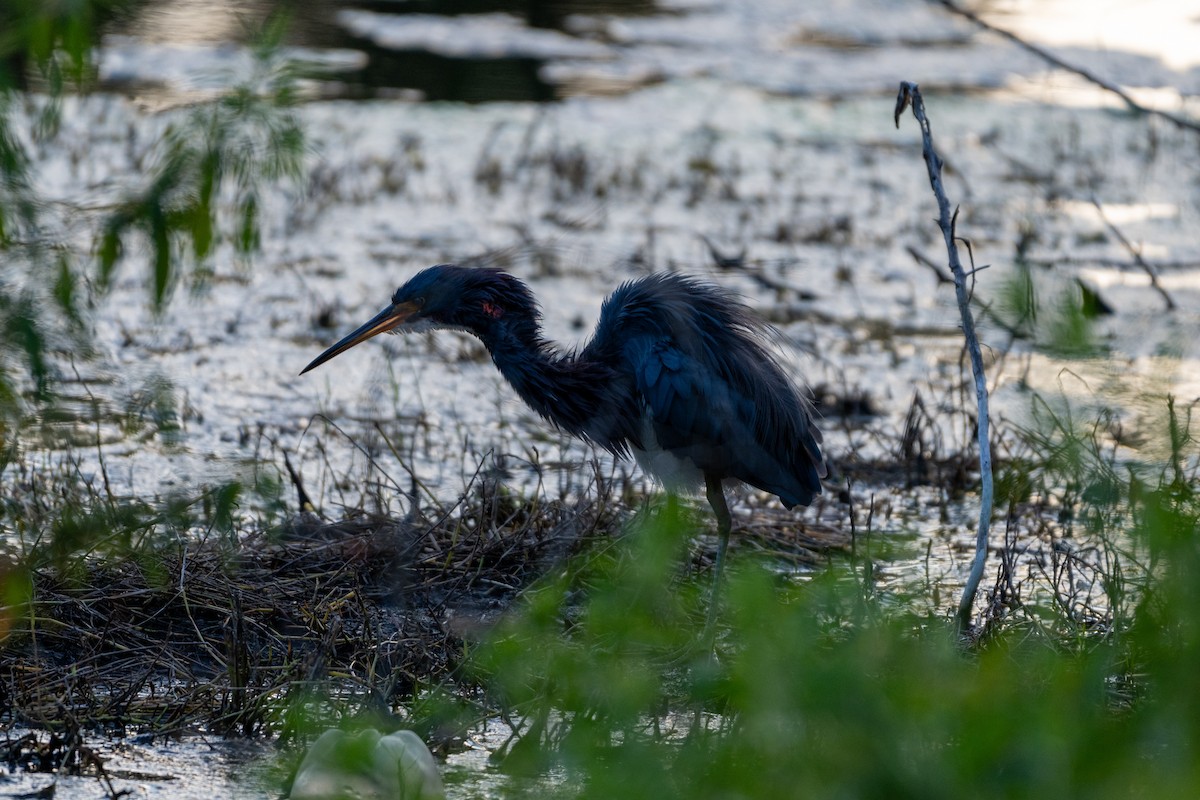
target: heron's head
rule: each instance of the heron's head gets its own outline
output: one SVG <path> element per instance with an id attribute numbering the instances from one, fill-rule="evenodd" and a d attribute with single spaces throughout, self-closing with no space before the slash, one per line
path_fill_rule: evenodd
<path id="1" fill-rule="evenodd" d="M 302 375 L 358 344 L 384 332 L 402 333 L 444 329 L 459 329 L 475 334 L 486 342 L 496 328 L 516 322 L 535 322 L 538 316 L 537 306 L 528 288 L 519 279 L 498 270 L 462 267 L 454 265 L 438 265 L 424 269 L 395 291 L 388 306 L 370 320 L 325 351 L 301 371 Z"/>

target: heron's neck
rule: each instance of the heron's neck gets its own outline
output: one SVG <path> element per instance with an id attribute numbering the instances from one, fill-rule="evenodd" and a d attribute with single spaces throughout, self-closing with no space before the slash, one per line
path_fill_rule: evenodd
<path id="1" fill-rule="evenodd" d="M 526 403 L 538 413 L 572 434 L 585 436 L 588 423 L 598 412 L 597 405 L 602 394 L 600 389 L 611 378 L 603 366 L 564 353 L 555 345 L 544 338 L 538 322 L 526 319 L 512 321 L 494 328 L 482 338 L 499 370 Z"/>

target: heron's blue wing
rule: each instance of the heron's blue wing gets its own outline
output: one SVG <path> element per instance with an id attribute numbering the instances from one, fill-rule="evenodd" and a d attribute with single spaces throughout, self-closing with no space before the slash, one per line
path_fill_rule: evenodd
<path id="1" fill-rule="evenodd" d="M 746 409 L 739 409 L 737 399 L 726 382 L 668 337 L 643 336 L 630 340 L 625 349 L 627 361 L 633 371 L 634 383 L 641 397 L 659 447 L 693 459 L 701 469 L 719 470 L 723 465 L 713 462 L 718 452 L 725 451 Z"/>
<path id="2" fill-rule="evenodd" d="M 679 458 L 688 458 L 707 477 L 736 478 L 780 497 L 785 506 L 808 505 L 821 490 L 821 478 L 825 473 L 818 428 L 813 424 L 810 409 L 762 342 L 763 325 L 731 296 L 706 284 L 671 274 L 660 274 L 624 284 L 605 301 L 594 338 L 578 356 L 580 360 L 605 364 L 613 371 L 609 383 L 594 390 L 605 395 L 588 427 L 592 439 L 619 453 L 626 443 L 642 450 L 660 448 Z"/>
<path id="3" fill-rule="evenodd" d="M 787 426 L 769 422 L 772 413 L 781 420 L 785 406 L 770 408 L 779 398 L 753 394 L 739 387 L 720 366 L 721 359 L 709 353 L 696 354 L 677 345 L 669 336 L 645 336 L 631 339 L 624 351 L 658 447 L 680 458 L 689 458 L 701 472 L 722 478 L 735 477 L 779 496 L 787 506 L 809 503 L 819 488 L 819 475 L 814 464 L 796 457 L 804 451 L 803 437 L 812 435 L 794 424 Z"/>

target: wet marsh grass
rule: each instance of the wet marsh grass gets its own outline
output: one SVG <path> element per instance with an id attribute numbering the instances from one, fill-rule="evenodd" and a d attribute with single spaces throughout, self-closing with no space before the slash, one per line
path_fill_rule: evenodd
<path id="1" fill-rule="evenodd" d="M 71 719 L 92 727 L 170 732 L 200 729 L 249 735 L 279 732 L 275 706 L 297 686 L 327 679 L 329 669 L 343 674 L 328 687 L 336 694 L 380 691 L 374 679 L 383 675 L 391 689 L 382 693 L 388 702 L 410 696 L 416 684 L 445 677 L 457 660 L 462 641 L 443 627 L 444 610 L 484 612 L 503 605 L 546 564 L 611 522 L 617 508 L 587 499 L 571 506 L 553 501 L 526 502 L 481 481 L 454 504 L 406 519 L 360 516 L 329 524 L 305 513 L 269 530 L 243 530 L 231 514 L 240 490 L 230 486 L 195 501 L 157 508 L 112 500 L 88 491 L 71 499 L 56 496 L 50 534 L 5 559 L 5 712 L 28 722 L 53 728 Z"/>

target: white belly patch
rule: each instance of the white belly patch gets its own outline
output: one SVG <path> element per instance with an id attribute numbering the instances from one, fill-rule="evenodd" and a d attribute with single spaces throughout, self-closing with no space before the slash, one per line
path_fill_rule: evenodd
<path id="1" fill-rule="evenodd" d="M 676 494 L 690 494 L 699 490 L 704 484 L 704 477 L 702 472 L 690 458 L 682 458 L 660 448 L 653 431 L 652 421 L 648 414 L 643 417 L 641 436 L 645 449 L 631 448 L 634 458 L 642 470 L 662 484 L 667 491 Z"/>

